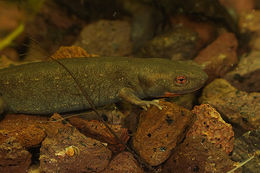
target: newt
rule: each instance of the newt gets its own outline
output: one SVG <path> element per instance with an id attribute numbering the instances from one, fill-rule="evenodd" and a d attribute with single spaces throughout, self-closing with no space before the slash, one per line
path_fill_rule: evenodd
<path id="1" fill-rule="evenodd" d="M 94 104 L 97 107 L 123 100 L 127 101 L 145 108 L 151 105 L 159 105 L 154 101 L 147 101 L 142 99 L 160 97 L 165 95 L 174 94 L 183 94 L 192 92 L 201 88 L 207 79 L 207 74 L 196 65 L 184 62 L 158 58 L 148 58 L 144 59 L 140 58 L 108 57 L 98 57 L 94 58 L 82 58 L 60 59 L 59 61 L 66 66 L 80 83 L 82 87 L 88 94 L 90 99 Z M 54 61 L 47 61 L 43 62 L 36 62 L 0 69 L 0 113 L 10 113 L 39 114 L 50 114 L 56 112 L 62 113 L 90 109 L 91 107 L 85 99 L 72 77 L 61 65 Z"/>

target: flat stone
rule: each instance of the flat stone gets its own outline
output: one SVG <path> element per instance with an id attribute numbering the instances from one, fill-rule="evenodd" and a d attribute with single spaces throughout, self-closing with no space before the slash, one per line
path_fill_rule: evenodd
<path id="1" fill-rule="evenodd" d="M 240 90 L 248 92 L 260 92 L 260 51 L 252 51 L 250 54 L 241 58 L 239 63 L 237 67 L 232 71 L 226 74 L 224 77 L 227 80 L 235 87 Z"/>
<path id="2" fill-rule="evenodd" d="M 124 56 L 128 55 L 132 52 L 131 31 L 131 26 L 129 22 L 120 20 L 99 20 L 99 21 L 92 23 L 88 25 L 83 28 L 78 39 L 74 44 L 74 45 L 79 46 L 86 50 L 88 53 L 103 56 Z"/>
<path id="3" fill-rule="evenodd" d="M 260 129 L 256 129 L 258 130 L 249 131 L 244 134 L 240 137 L 235 139 L 234 145 L 234 149 L 231 157 L 233 161 L 239 162 L 241 163 L 245 161 L 251 157 L 254 156 L 254 158 L 245 164 L 242 168 L 242 172 L 258 173 L 260 169 L 260 156 L 259 158 L 260 152 Z"/>
<path id="4" fill-rule="evenodd" d="M 217 35 L 217 31 L 213 23 L 202 21 L 198 21 L 200 20 L 195 21 L 194 19 L 187 16 L 181 15 L 177 15 L 170 18 L 172 25 L 177 26 L 182 26 L 186 27 L 195 32 L 198 33 L 198 37 L 199 37 L 197 50 L 198 50 L 204 47 L 215 39 Z"/>
<path id="5" fill-rule="evenodd" d="M 201 104 L 203 105 L 195 106 L 192 111 L 196 115 L 196 119 L 193 125 L 188 132 L 186 136 L 187 137 L 191 136 L 192 137 L 200 137 L 202 136 L 207 139 L 210 143 L 214 144 L 218 148 L 222 149 L 224 151 L 228 154 L 233 150 L 234 137 L 234 133 L 232 129 L 232 126 L 224 121 L 221 116 L 216 110 L 216 109 L 212 107 L 208 104 Z"/>
<path id="6" fill-rule="evenodd" d="M 42 142 L 46 135 L 44 131 L 44 130 L 43 126 L 47 123 L 48 119 L 47 117 L 29 115 L 17 114 L 9 114 L 5 116 L 5 117 L 0 123 L 0 143 L 4 143 L 7 139 L 12 138 L 14 139 L 24 147 L 28 148 L 37 146 L 38 145 Z"/>
<path id="7" fill-rule="evenodd" d="M 218 148 L 213 144 L 203 137 L 187 137 L 183 143 L 179 145 L 178 150 L 174 152 L 164 165 L 162 171 L 164 173 L 170 173 L 174 172 L 189 173 L 193 172 L 200 173 L 220 173 L 227 172 L 233 169 L 235 164 L 223 150 Z"/>
<path id="8" fill-rule="evenodd" d="M 179 60 L 192 59 L 195 55 L 197 53 L 198 35 L 196 32 L 184 27 L 176 27 L 170 31 L 162 34 L 155 37 L 151 40 L 144 44 L 144 45 L 137 54 L 137 56 L 147 58 L 166 58 L 170 59 Z"/>
<path id="9" fill-rule="evenodd" d="M 209 76 L 208 81 L 211 81 L 216 78 L 224 76 L 227 72 L 231 70 L 236 63 L 238 62 L 237 55 L 236 51 L 237 51 L 238 42 L 234 34 L 225 32 L 226 33 L 220 34 L 218 38 L 204 49 L 200 51 L 196 58 L 193 60 L 202 66 L 204 70 L 208 75 Z"/>
<path id="10" fill-rule="evenodd" d="M 159 110 L 158 108 L 153 106 L 147 111 L 143 111 L 140 116 L 140 121 L 136 132 L 133 137 L 133 147 L 142 158 L 148 163 L 152 166 L 157 166 L 163 162 L 169 157 L 171 152 L 176 146 L 184 137 L 188 129 L 191 124 L 193 117 L 191 111 L 188 110 L 175 104 L 163 101 L 159 101 L 163 109 Z"/>
<path id="11" fill-rule="evenodd" d="M 227 81 L 223 79 L 216 79 L 205 87 L 203 91 L 202 95 L 200 99 L 200 103 L 209 104 L 217 110 L 221 114 L 223 118 L 229 121 L 230 123 L 235 124 L 246 130 L 251 130 L 260 128 L 260 92 L 255 92 L 249 93 L 238 90 L 235 88 Z"/>
<path id="12" fill-rule="evenodd" d="M 40 171 L 48 173 L 55 172 L 73 172 L 78 173 L 87 171 L 88 172 L 99 172 L 105 169 L 109 163 L 111 156 L 112 152 L 107 148 L 105 143 L 101 143 L 101 142 L 94 139 L 89 138 L 80 133 L 77 129 L 68 123 L 67 121 L 63 120 L 61 116 L 55 113 L 50 119 L 48 126 L 46 128 L 47 136 L 43 142 L 40 151 Z"/>
<path id="13" fill-rule="evenodd" d="M 5 173 L 20 173 L 27 172 L 31 163 L 31 155 L 21 144 L 17 142 L 15 138 L 8 138 L 5 142 L 0 144 L 0 172 Z"/>
<path id="14" fill-rule="evenodd" d="M 106 127 L 103 123 L 97 120 L 85 120 L 81 118 L 75 117 L 71 118 L 69 118 L 69 122 L 78 129 L 86 136 L 101 141 L 105 143 L 108 143 L 108 148 L 114 152 L 119 152 L 124 150 L 125 146 L 120 143 L 117 139 Z M 128 134 L 128 130 L 120 125 L 107 124 L 110 126 L 110 127 L 116 134 L 123 143 L 126 144 L 129 138 L 130 138 Z"/>
<path id="15" fill-rule="evenodd" d="M 121 173 L 121 172 L 128 173 L 142 173 L 144 172 L 142 168 L 141 168 L 136 160 L 131 153 L 127 152 L 122 152 L 115 156 L 111 161 L 109 165 L 103 172 L 104 173 L 112 173 L 116 172 Z"/>

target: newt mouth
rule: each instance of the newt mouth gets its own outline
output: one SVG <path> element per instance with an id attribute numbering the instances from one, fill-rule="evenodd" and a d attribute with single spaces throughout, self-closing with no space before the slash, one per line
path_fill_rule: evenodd
<path id="1" fill-rule="evenodd" d="M 160 97 L 175 97 L 181 95 L 179 94 L 169 92 L 165 92 L 163 96 Z"/>
<path id="2" fill-rule="evenodd" d="M 164 92 L 164 95 L 160 96 L 163 97 L 174 97 L 186 94 L 192 93 L 200 89 L 202 87 L 197 87 L 195 88 L 188 89 L 181 91 L 168 92 Z"/>

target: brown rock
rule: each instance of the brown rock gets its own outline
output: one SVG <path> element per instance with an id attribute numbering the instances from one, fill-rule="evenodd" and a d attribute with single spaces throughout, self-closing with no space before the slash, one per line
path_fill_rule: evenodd
<path id="1" fill-rule="evenodd" d="M 234 167 L 235 162 L 231 161 L 228 156 L 223 150 L 219 149 L 213 144 L 209 142 L 205 138 L 201 137 L 202 138 L 196 137 L 189 137 L 185 139 L 184 143 L 180 144 L 177 151 L 175 151 L 173 155 L 169 158 L 163 167 L 163 173 L 170 173 L 174 172 L 189 173 L 193 172 L 200 173 L 222 173 L 227 172 Z"/>
<path id="2" fill-rule="evenodd" d="M 197 98 L 196 97 L 196 93 L 191 93 L 183 95 L 182 95 L 171 97 L 165 98 L 166 101 L 172 102 L 177 104 L 178 105 L 190 110 L 192 110 L 192 109 Z"/>
<path id="3" fill-rule="evenodd" d="M 197 53 L 198 35 L 197 33 L 187 28 L 181 27 L 177 27 L 172 30 L 172 31 L 159 35 L 155 37 L 151 40 L 146 43 L 140 50 L 138 53 L 138 56 L 146 58 L 165 58 L 177 60 L 182 59 L 192 59 L 195 55 Z"/>
<path id="4" fill-rule="evenodd" d="M 18 9 L 16 4 L 8 3 L 4 1 L 1 1 L 0 4 L 0 22 L 1 20 L 0 27 L 0 32 L 2 33 L 6 32 L 10 32 L 14 30 L 20 23 L 20 22 L 25 16 L 23 11 Z M 2 41 L 2 38 L 1 39 Z"/>
<path id="5" fill-rule="evenodd" d="M 252 157 L 254 157 L 242 167 L 243 172 L 248 173 L 246 172 L 254 173 L 258 173 L 260 169 L 260 151 L 260 129 L 256 129 L 258 130 L 255 130 L 247 132 L 238 138 L 235 139 L 234 147 L 234 151 L 232 152 L 232 156 L 231 156 L 233 161 L 239 162 L 241 163 Z"/>
<path id="6" fill-rule="evenodd" d="M 23 146 L 27 148 L 39 145 L 45 137 L 46 135 L 43 128 L 44 125 L 48 119 L 47 117 L 36 116 L 19 114 L 8 114 L 0 123 L 0 143 L 4 143 L 7 139 L 12 138 Z"/>
<path id="7" fill-rule="evenodd" d="M 46 1 L 44 4 L 43 2 L 41 7 L 38 12 L 36 16 L 35 14 L 34 20 L 29 20 L 26 22 L 25 33 L 30 36 L 30 43 L 28 52 L 26 52 L 26 56 L 24 60 L 29 61 L 34 61 L 45 60 L 61 46 L 64 45 L 71 45 L 76 39 L 75 35 L 77 35 L 80 31 L 84 22 L 74 15 L 73 15 L 63 8 L 59 8 L 62 6 L 52 1 Z"/>
<path id="8" fill-rule="evenodd" d="M 171 18 L 171 23 L 175 26 L 183 26 L 188 28 L 198 33 L 199 41 L 198 45 L 198 49 L 202 48 L 203 47 L 215 39 L 217 34 L 214 26 L 208 22 L 196 21 L 186 16 L 180 15 L 178 15 Z"/>
<path id="9" fill-rule="evenodd" d="M 131 33 L 131 26 L 129 22 L 117 20 L 113 21 L 105 20 L 100 20 L 100 21 L 87 25 L 82 31 L 80 35 L 80 38 L 76 41 L 75 45 L 79 46 L 85 49 L 88 53 L 92 54 L 96 54 L 102 56 L 122 56 L 129 55 L 132 51 L 132 45 L 130 37 Z"/>
<path id="10" fill-rule="evenodd" d="M 233 149 L 234 137 L 234 133 L 231 125 L 226 123 L 221 117 L 220 115 L 214 108 L 207 104 L 203 104 L 199 106 L 195 106 L 193 110 L 192 111 L 197 117 L 193 125 L 186 135 L 188 137 L 201 137 L 205 138 L 211 143 L 215 145 L 216 147 L 221 149 L 227 153 L 230 153 Z"/>
<path id="11" fill-rule="evenodd" d="M 226 74 L 224 78 L 230 82 L 233 86 L 240 90 L 248 92 L 260 92 L 260 51 L 253 51 L 247 56 L 242 57 L 237 67 L 232 71 Z"/>
<path id="12" fill-rule="evenodd" d="M 0 144 L 0 172 L 3 173 L 24 173 L 28 171 L 31 161 L 31 155 L 27 150 L 26 151 L 22 145 L 16 142 L 16 139 L 12 138 L 10 138 L 5 141 L 5 142 Z"/>
<path id="13" fill-rule="evenodd" d="M 204 88 L 202 95 L 199 101 L 204 104 L 209 104 L 215 108 L 221 114 L 223 118 L 225 118 L 230 122 L 238 125 L 247 130 L 256 129 L 260 127 L 260 93 L 255 92 L 253 93 L 248 93 L 238 90 L 229 84 L 226 80 L 222 79 L 216 79 Z"/>
<path id="14" fill-rule="evenodd" d="M 231 33 L 223 33 L 213 42 L 200 52 L 196 58 L 194 60 L 204 68 L 209 77 L 208 81 L 212 81 L 215 78 L 224 76 L 237 62 L 237 54 L 236 52 L 238 44 L 236 37 Z"/>
<path id="15" fill-rule="evenodd" d="M 254 1 L 256 0 L 219 0 L 220 3 L 228 9 L 228 11 L 232 11 L 236 10 L 234 11 L 239 15 L 244 14 L 242 13 L 254 10 Z"/>
<path id="16" fill-rule="evenodd" d="M 69 119 L 69 122 L 78 129 L 85 135 L 92 138 L 109 144 L 108 147 L 110 149 L 114 152 L 116 152 L 123 151 L 125 148 L 124 144 L 123 146 L 119 141 L 118 142 L 114 135 L 110 133 L 110 132 L 103 123 L 97 120 L 90 120 L 92 121 L 85 120 L 81 118 L 75 117 Z M 126 128 L 122 128 L 122 126 L 120 125 L 109 125 L 112 130 L 116 133 L 120 140 L 126 144 L 129 138 L 128 131 Z"/>
<path id="17" fill-rule="evenodd" d="M 43 142 L 40 151 L 40 168 L 41 172 L 76 172 L 99 172 L 105 169 L 108 164 L 111 157 L 111 151 L 104 145 L 107 145 L 99 141 L 86 137 L 82 134 L 74 127 L 64 120 L 58 114 L 54 114 L 49 121 L 51 121 L 46 128 L 47 136 Z"/>
<path id="18" fill-rule="evenodd" d="M 185 135 L 187 130 L 193 119 L 192 117 L 192 113 L 188 110 L 177 105 L 172 103 L 160 101 L 160 105 L 164 108 L 160 111 L 157 107 L 153 107 L 147 111 L 142 112 L 140 116 L 140 122 L 137 131 L 134 135 L 133 140 L 133 146 L 142 158 L 152 166 L 156 166 L 160 164 L 166 160 L 169 156 L 171 152 L 182 139 Z"/>
<path id="19" fill-rule="evenodd" d="M 240 17 L 239 24 L 240 30 L 242 33 L 249 32 L 256 32 L 260 31 L 260 10 L 250 10 L 250 11 L 243 13 Z"/>
<path id="20" fill-rule="evenodd" d="M 260 51 L 260 29 L 259 31 L 254 33 L 250 39 L 249 47 L 250 47 L 252 51 L 251 54 L 256 54 L 252 52 L 258 52 Z M 260 53 L 256 53 L 258 54 Z"/>
<path id="21" fill-rule="evenodd" d="M 124 152 L 120 153 L 112 159 L 109 165 L 103 172 L 104 173 L 142 173 L 144 172 L 142 168 L 138 165 L 138 163 L 135 159 L 131 153 L 127 152 Z"/>

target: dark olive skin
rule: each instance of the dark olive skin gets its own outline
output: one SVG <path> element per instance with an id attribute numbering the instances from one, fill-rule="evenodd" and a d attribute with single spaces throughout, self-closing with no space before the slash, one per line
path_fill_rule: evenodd
<path id="1" fill-rule="evenodd" d="M 94 58 L 78 58 L 64 59 L 58 60 L 68 68 L 78 81 L 96 107 L 117 102 L 123 99 L 137 105 L 145 108 L 151 104 L 158 106 L 156 102 L 140 100 L 144 98 L 150 98 L 163 96 L 167 92 L 178 94 L 183 94 L 195 91 L 202 87 L 207 79 L 206 73 L 197 66 L 190 63 L 157 58 L 150 58 L 146 59 L 136 58 L 114 57 L 98 57 Z M 5 68 L 0 70 L 0 112 L 15 113 L 38 114 L 50 114 L 56 112 L 69 112 L 83 110 L 91 108 L 84 95 L 80 91 L 78 86 L 71 76 L 61 65 L 54 61 L 49 61 L 45 62 L 38 62 Z"/>

